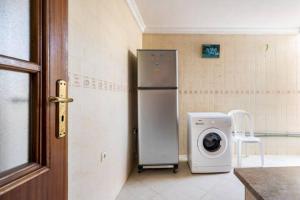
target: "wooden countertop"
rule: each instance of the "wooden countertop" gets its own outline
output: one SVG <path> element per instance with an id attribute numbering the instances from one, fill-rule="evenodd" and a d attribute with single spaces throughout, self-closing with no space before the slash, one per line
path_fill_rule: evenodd
<path id="1" fill-rule="evenodd" d="M 270 168 L 238 168 L 234 169 L 234 173 L 240 180 L 244 184 L 246 188 L 256 199 L 263 200 L 300 200 L 300 167 L 272 167 Z"/>

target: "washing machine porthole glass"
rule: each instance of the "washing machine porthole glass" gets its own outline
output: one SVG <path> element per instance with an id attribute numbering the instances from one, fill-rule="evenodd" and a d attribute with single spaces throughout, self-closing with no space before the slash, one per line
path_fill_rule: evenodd
<path id="1" fill-rule="evenodd" d="M 219 150 L 221 146 L 221 140 L 222 140 L 219 134 L 218 134 L 214 132 L 210 132 L 212 133 L 208 133 L 203 139 L 203 146 L 207 151 L 211 152 L 215 152 Z"/>

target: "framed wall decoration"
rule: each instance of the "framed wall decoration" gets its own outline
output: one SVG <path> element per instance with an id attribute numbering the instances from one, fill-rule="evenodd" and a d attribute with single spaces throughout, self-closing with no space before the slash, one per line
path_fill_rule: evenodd
<path id="1" fill-rule="evenodd" d="M 202 47 L 202 58 L 219 58 L 220 56 L 220 45 L 218 44 L 203 44 Z"/>

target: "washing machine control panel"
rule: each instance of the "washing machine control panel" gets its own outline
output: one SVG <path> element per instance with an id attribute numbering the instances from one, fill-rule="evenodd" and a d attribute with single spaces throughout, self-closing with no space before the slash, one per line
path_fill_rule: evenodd
<path id="1" fill-rule="evenodd" d="M 197 125 L 206 125 L 210 124 L 211 125 L 215 125 L 216 123 L 216 121 L 214 120 L 204 120 L 198 119 L 200 120 L 195 120 L 194 124 Z M 222 120 L 221 122 L 223 122 L 223 123 L 226 121 Z M 218 121 L 219 124 L 220 122 L 221 121 Z"/>
<path id="2" fill-rule="evenodd" d="M 203 120 L 196 120 L 195 125 L 204 125 L 205 124 Z"/>

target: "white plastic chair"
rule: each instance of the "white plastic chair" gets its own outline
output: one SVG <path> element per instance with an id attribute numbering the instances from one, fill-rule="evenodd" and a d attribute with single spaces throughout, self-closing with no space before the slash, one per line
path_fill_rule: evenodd
<path id="1" fill-rule="evenodd" d="M 253 119 L 250 113 L 247 112 L 243 110 L 233 110 L 228 113 L 228 114 L 231 118 L 232 119 L 233 131 L 234 136 L 233 137 L 235 144 L 236 142 L 237 159 L 237 163 L 238 167 L 241 167 L 242 161 L 242 147 L 243 143 L 247 144 L 248 143 L 257 143 L 259 144 L 261 160 L 261 164 L 263 167 L 264 163 L 264 149 L 263 144 L 260 138 L 254 136 L 254 126 Z M 248 127 L 249 133 L 250 134 L 246 134 L 246 131 Z"/>

